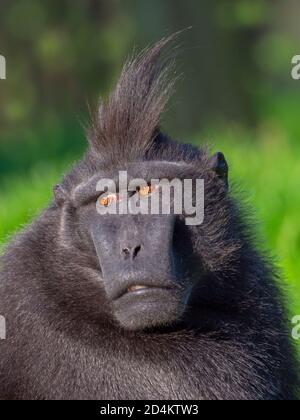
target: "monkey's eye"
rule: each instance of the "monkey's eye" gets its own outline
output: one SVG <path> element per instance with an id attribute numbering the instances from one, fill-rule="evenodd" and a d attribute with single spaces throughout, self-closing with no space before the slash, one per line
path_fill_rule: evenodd
<path id="1" fill-rule="evenodd" d="M 144 198 L 149 196 L 156 191 L 157 188 L 156 187 L 151 185 L 146 185 L 148 186 L 139 187 L 137 190 L 140 196 Z"/>
<path id="2" fill-rule="evenodd" d="M 99 199 L 99 202 L 101 206 L 106 207 L 110 206 L 113 202 L 115 202 L 119 201 L 119 197 L 118 194 L 109 194 L 105 196 L 101 196 Z"/>

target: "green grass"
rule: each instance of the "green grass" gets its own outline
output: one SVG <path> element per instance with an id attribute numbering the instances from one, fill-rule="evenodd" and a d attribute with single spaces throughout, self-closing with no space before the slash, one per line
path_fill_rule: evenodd
<path id="1" fill-rule="evenodd" d="M 278 260 L 278 264 L 283 270 L 285 283 L 290 297 L 292 315 L 300 314 L 300 225 L 299 221 L 300 207 L 300 144 L 296 137 L 288 136 L 284 130 L 268 126 L 263 128 L 259 132 L 254 134 L 236 129 L 219 132 L 209 136 L 209 141 L 212 141 L 214 150 L 223 150 L 229 162 L 231 170 L 231 178 L 240 182 L 243 187 L 243 194 L 254 209 L 256 218 L 261 223 L 261 232 L 266 239 L 266 244 Z M 0 243 L 4 244 L 11 235 L 31 220 L 45 206 L 52 196 L 52 186 L 59 181 L 64 166 L 63 164 L 39 165 L 23 176 L 15 176 L 3 179 L 0 184 Z"/>
<path id="2" fill-rule="evenodd" d="M 40 164 L 22 176 L 11 176 L 1 180 L 0 189 L 0 245 L 4 244 L 8 241 L 10 236 L 12 235 L 33 219 L 50 200 L 52 197 L 52 188 L 59 180 L 63 171 L 63 165 L 59 164 L 47 164 L 45 165 Z"/>

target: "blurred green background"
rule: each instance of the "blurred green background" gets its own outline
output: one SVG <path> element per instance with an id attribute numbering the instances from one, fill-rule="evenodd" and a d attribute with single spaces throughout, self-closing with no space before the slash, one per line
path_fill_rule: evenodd
<path id="1" fill-rule="evenodd" d="M 86 147 L 82 124 L 87 118 L 88 105 L 95 106 L 99 96 L 107 94 L 117 78 L 126 56 L 134 47 L 141 48 L 165 35 L 192 25 L 193 29 L 183 34 L 178 63 L 183 79 L 165 117 L 164 127 L 171 135 L 197 144 L 210 143 L 214 151 L 219 149 L 225 152 L 231 167 L 231 177 L 243 185 L 243 195 L 254 209 L 255 216 L 260 222 L 259 233 L 278 260 L 278 264 L 284 272 L 285 284 L 290 297 L 292 315 L 300 314 L 300 193 L 300 83 L 291 78 L 291 61 L 293 56 L 300 53 L 300 1 L 294 0 L 156 0 L 0 0 L 0 53 L 7 59 L 7 80 L 0 82 L 0 244 L 4 244 L 13 233 L 31 220 L 50 199 L 52 187 L 73 160 L 78 158 Z"/>

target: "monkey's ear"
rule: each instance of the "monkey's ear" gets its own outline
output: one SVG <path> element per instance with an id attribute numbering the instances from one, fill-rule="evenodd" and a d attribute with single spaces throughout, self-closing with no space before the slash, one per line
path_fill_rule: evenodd
<path id="1" fill-rule="evenodd" d="M 227 162 L 223 153 L 219 152 L 218 151 L 210 160 L 210 167 L 224 183 L 227 189 L 229 187 L 228 176 L 229 168 Z"/>
<path id="2" fill-rule="evenodd" d="M 57 205 L 58 206 L 60 207 L 69 199 L 67 191 L 60 185 L 55 185 L 57 186 L 54 186 L 53 190 L 55 201 Z"/>

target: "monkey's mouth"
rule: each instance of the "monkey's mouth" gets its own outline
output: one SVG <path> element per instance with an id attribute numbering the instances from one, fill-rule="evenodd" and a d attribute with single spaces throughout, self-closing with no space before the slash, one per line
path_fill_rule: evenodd
<path id="1" fill-rule="evenodd" d="M 141 295 L 145 293 L 145 292 L 154 291 L 165 290 L 165 291 L 170 289 L 169 287 L 157 286 L 153 286 L 141 284 L 135 284 L 126 288 L 126 289 L 119 298 L 123 297 L 125 295 L 129 295 L 127 294 L 134 295 Z"/>
<path id="2" fill-rule="evenodd" d="M 143 290 L 147 290 L 151 288 L 151 287 L 146 285 L 142 285 L 136 284 L 138 285 L 134 285 L 130 286 L 127 288 L 125 293 L 132 293 L 137 292 Z"/>
<path id="3" fill-rule="evenodd" d="M 115 292 L 111 297 L 112 302 L 121 302 L 128 299 L 137 299 L 142 298 L 153 295 L 172 291 L 170 285 L 152 284 L 141 283 L 135 282 L 137 283 L 132 283 L 125 285 L 117 290 Z"/>

